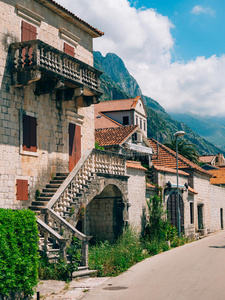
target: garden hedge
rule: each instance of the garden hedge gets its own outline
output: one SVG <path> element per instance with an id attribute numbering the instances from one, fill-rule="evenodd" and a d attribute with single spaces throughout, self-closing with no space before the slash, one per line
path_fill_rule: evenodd
<path id="1" fill-rule="evenodd" d="M 24 298 L 33 294 L 33 287 L 37 284 L 38 276 L 38 232 L 35 214 L 29 210 L 18 210 L 14 211 L 10 209 L 0 209 L 0 295 L 11 295 L 16 292 L 24 295 Z"/>

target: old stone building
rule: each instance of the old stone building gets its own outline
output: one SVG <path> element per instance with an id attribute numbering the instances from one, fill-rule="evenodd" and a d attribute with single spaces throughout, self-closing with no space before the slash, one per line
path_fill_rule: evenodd
<path id="1" fill-rule="evenodd" d="M 213 180 L 211 172 L 207 171 L 180 155 L 178 156 L 179 176 L 179 199 L 181 215 L 181 226 L 185 234 L 195 236 L 196 234 L 203 235 L 220 230 L 224 228 L 225 191 L 222 187 L 216 185 L 216 177 L 214 181 Z M 177 224 L 177 204 L 176 161 L 176 153 L 172 150 L 152 139 L 148 139 L 156 153 L 152 158 L 152 182 L 163 188 L 163 197 L 166 209 L 167 209 L 173 225 Z M 152 195 L 152 189 L 148 189 L 148 194 Z"/>

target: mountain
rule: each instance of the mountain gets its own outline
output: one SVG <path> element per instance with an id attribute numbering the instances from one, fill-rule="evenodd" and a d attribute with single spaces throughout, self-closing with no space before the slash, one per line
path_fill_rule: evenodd
<path id="1" fill-rule="evenodd" d="M 198 115 L 192 114 L 171 114 L 171 115 L 175 120 L 184 122 L 189 126 L 190 126 L 193 131 L 200 135 L 207 140 L 211 142 L 216 146 L 224 151 L 225 151 L 225 119 L 216 117 L 206 116 L 203 117 Z"/>
<path id="2" fill-rule="evenodd" d="M 162 143 L 168 142 L 172 139 L 175 132 L 181 130 L 185 131 L 185 138 L 194 144 L 201 155 L 204 154 L 215 154 L 223 151 L 196 133 L 187 125 L 183 121 L 181 122 L 173 119 L 158 102 L 147 96 L 143 95 L 140 87 L 135 79 L 130 74 L 121 58 L 119 58 L 116 54 L 108 53 L 105 57 L 99 52 L 94 52 L 94 66 L 103 72 L 101 76 L 101 88 L 103 94 L 100 99 L 101 101 L 110 100 L 124 99 L 140 95 L 145 103 L 148 116 L 148 136 L 157 139 Z"/>

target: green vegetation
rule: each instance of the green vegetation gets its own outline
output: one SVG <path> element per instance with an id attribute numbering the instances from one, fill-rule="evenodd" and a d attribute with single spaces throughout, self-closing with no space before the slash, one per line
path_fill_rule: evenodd
<path id="1" fill-rule="evenodd" d="M 121 236 L 115 243 L 111 244 L 108 241 L 100 242 L 90 247 L 89 254 L 89 268 L 98 270 L 98 276 L 116 276 L 125 271 L 136 263 L 148 257 L 168 250 L 174 247 L 176 247 L 188 242 L 188 238 L 182 237 L 178 239 L 176 228 L 172 226 L 166 219 L 166 213 L 163 206 L 162 200 L 160 196 L 155 195 L 147 202 L 149 213 L 148 211 L 147 225 L 145 229 L 144 237 L 140 238 L 134 231 L 129 228 L 126 229 Z"/>
<path id="2" fill-rule="evenodd" d="M 60 260 L 56 263 L 50 263 L 46 255 L 43 253 L 39 261 L 38 271 L 39 279 L 44 280 L 50 280 L 48 279 L 57 280 L 62 280 L 68 282 L 72 280 L 72 273 L 78 269 L 79 262 L 81 257 L 81 242 L 75 237 L 73 237 L 70 245 L 67 249 L 67 257 L 68 261 L 66 262 L 62 260 Z"/>
<path id="3" fill-rule="evenodd" d="M 147 256 L 143 251 L 142 243 L 140 241 L 138 237 L 131 229 L 126 229 L 123 233 L 119 239 L 113 244 L 111 244 L 107 241 L 103 242 L 100 242 L 95 245 L 90 247 L 89 254 L 89 265 L 90 269 L 98 270 L 98 276 L 116 276 L 125 271 L 133 265 L 147 257 Z"/>
<path id="4" fill-rule="evenodd" d="M 37 284 L 38 276 L 38 233 L 35 215 L 31 210 L 20 210 L 14 211 L 10 209 L 0 209 L 0 294 L 9 296 L 13 299 L 13 293 L 18 293 L 23 295 L 23 299 L 33 294 L 33 287 Z"/>
<path id="5" fill-rule="evenodd" d="M 100 144 L 97 142 L 95 142 L 95 149 L 101 150 L 105 150 L 105 148 L 98 145 Z"/>
<path id="6" fill-rule="evenodd" d="M 194 144 L 190 143 L 188 140 L 182 139 L 183 140 L 179 140 L 177 144 L 178 144 L 178 153 L 180 154 L 191 161 L 192 162 L 196 164 L 199 164 L 199 154 Z M 164 145 L 173 150 L 176 151 L 176 142 L 177 141 L 173 140 L 169 143 L 165 143 Z"/>

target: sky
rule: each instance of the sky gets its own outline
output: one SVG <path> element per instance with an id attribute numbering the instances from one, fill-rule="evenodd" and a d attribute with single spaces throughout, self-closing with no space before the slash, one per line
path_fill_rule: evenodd
<path id="1" fill-rule="evenodd" d="M 143 94 L 152 98 L 158 102 L 170 113 L 193 113 L 202 115 L 225 116 L 225 29 L 224 22 L 225 0 L 219 0 L 151 0 L 55 0 L 59 3 L 87 22 L 105 33 L 103 37 L 94 39 L 94 50 L 101 52 L 103 56 L 110 52 L 118 55 L 124 62 L 131 75 L 136 79 L 142 90 Z"/>

